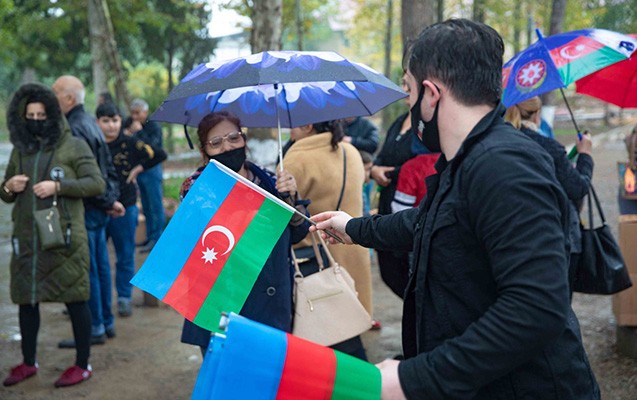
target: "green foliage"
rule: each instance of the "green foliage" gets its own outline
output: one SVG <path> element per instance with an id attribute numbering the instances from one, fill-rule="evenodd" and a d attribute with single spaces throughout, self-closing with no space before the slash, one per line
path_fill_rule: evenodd
<path id="1" fill-rule="evenodd" d="M 169 178 L 163 180 L 163 185 L 164 197 L 170 198 L 179 201 L 179 198 L 181 186 L 185 178 Z"/>
<path id="2" fill-rule="evenodd" d="M 132 98 L 142 98 L 147 101 L 151 110 L 156 109 L 165 98 L 168 90 L 168 73 L 163 65 L 156 61 L 149 63 L 141 63 L 134 67 L 126 62 L 125 66 L 128 72 L 128 80 L 127 85 Z"/>

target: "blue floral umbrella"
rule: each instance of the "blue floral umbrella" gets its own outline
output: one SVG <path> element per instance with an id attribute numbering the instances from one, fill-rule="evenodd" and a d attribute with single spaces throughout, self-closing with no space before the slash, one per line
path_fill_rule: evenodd
<path id="1" fill-rule="evenodd" d="M 355 116 L 371 115 L 388 105 L 408 95 L 403 90 L 384 76 L 366 65 L 349 61 L 335 52 L 268 51 L 226 61 L 201 64 L 192 70 L 171 92 L 165 101 L 151 116 L 152 120 L 195 126 L 210 112 L 225 110 L 239 116 L 245 127 L 279 127 L 279 154 L 281 149 L 280 128 L 301 126 L 307 124 Z"/>

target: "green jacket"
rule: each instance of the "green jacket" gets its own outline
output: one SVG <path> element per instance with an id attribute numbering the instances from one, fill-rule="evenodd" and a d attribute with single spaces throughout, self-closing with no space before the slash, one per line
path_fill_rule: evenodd
<path id="1" fill-rule="evenodd" d="M 104 191 L 105 183 L 88 145 L 82 139 L 73 138 L 60 112 L 58 121 L 47 105 L 47 114 L 51 124 L 45 138 L 25 146 L 25 142 L 35 139 L 24 128 L 23 119 L 24 111 L 20 109 L 20 102 L 12 101 L 8 110 L 8 122 L 13 148 L 2 185 L 15 174 L 26 174 L 30 179 L 24 192 L 13 194 L 0 190 L 2 201 L 15 204 L 12 211 L 13 233 L 12 241 L 13 249 L 11 261 L 11 298 L 15 304 L 33 304 L 41 302 L 69 302 L 86 301 L 89 297 L 89 260 L 88 241 L 84 221 L 84 208 L 82 198 L 98 195 Z M 52 170 L 58 173 L 63 170 L 57 204 L 63 233 L 70 229 L 70 245 L 46 251 L 40 248 L 33 216 L 34 211 L 52 206 L 53 196 L 41 200 L 33 193 L 33 185 L 44 180 L 51 180 Z"/>

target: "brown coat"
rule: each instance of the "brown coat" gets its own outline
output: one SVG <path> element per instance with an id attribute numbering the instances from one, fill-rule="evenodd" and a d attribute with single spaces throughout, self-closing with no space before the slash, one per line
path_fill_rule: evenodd
<path id="1" fill-rule="evenodd" d="M 332 211 L 336 209 L 343 181 L 343 149 L 345 149 L 347 163 L 346 172 L 347 180 L 340 209 L 354 217 L 362 217 L 363 209 L 362 189 L 365 177 L 364 168 L 359 152 L 349 143 L 340 143 L 338 149 L 332 150 L 330 142 L 332 134 L 328 132 L 310 136 L 297 141 L 286 154 L 284 161 L 284 167 L 295 177 L 300 197 L 311 200 L 308 210 L 313 215 L 326 211 Z M 356 245 L 351 246 L 336 245 L 328 247 L 338 263 L 344 266 L 354 279 L 360 300 L 368 312 L 372 315 L 372 292 L 370 258 L 369 250 Z M 310 246 L 311 240 L 307 236 L 297 247 Z"/>

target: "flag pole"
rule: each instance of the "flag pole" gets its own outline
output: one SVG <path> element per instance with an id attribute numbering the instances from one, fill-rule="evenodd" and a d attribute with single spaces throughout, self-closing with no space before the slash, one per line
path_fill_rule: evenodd
<path id="1" fill-rule="evenodd" d="M 240 181 L 254 190 L 285 208 L 291 212 L 300 216 L 311 224 L 315 226 L 318 224 L 304 214 L 282 200 L 263 189 L 244 177 L 215 160 L 210 160 L 218 169 L 227 174 Z M 323 230 L 326 234 L 341 243 L 344 244 L 342 239 L 328 230 Z"/>

